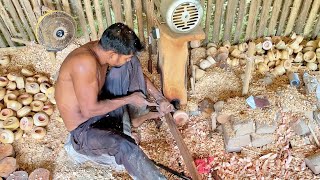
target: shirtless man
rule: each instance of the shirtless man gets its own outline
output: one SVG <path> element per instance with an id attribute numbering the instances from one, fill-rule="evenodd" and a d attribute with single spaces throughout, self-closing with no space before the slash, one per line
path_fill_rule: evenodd
<path id="1" fill-rule="evenodd" d="M 141 51 L 143 47 L 140 41 L 134 32 L 127 26 L 121 23 L 116 23 L 107 28 L 99 41 L 90 42 L 76 49 L 68 55 L 61 66 L 58 79 L 56 85 L 55 97 L 59 111 L 67 129 L 70 133 L 70 139 L 72 146 L 76 152 L 91 157 L 96 157 L 104 155 L 113 156 L 117 164 L 123 165 L 131 176 L 135 179 L 166 179 L 147 157 L 135 142 L 130 136 L 130 118 L 132 121 L 132 125 L 136 127 L 143 123 L 145 120 L 158 117 L 173 110 L 172 105 L 161 96 L 155 97 L 159 104 L 148 102 L 146 99 L 147 87 L 155 88 L 147 78 L 145 81 L 139 60 L 135 56 L 137 52 Z M 158 106 L 158 112 L 146 112 L 146 106 Z M 129 123 L 129 129 L 126 123 L 126 119 Z"/>

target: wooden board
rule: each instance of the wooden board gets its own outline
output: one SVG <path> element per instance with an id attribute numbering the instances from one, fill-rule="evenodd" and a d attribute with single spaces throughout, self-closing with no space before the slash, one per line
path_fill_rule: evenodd
<path id="1" fill-rule="evenodd" d="M 258 8 L 257 8 L 259 4 L 260 0 L 252 0 L 250 5 L 249 14 L 249 18 L 247 24 L 245 37 L 245 41 L 246 41 L 254 37 L 255 37 L 256 21 L 258 10 Z"/>
<path id="2" fill-rule="evenodd" d="M 287 24 L 284 34 L 285 36 L 289 35 L 292 31 L 295 24 L 296 17 L 298 16 L 299 11 L 301 3 L 301 0 L 294 0 L 293 5 L 293 7 L 291 9 L 289 18 Z"/>
<path id="3" fill-rule="evenodd" d="M 7 48 L 6 43 L 2 36 L 1 35 L 0 33 L 0 48 L 5 48 L 6 46 Z"/>
<path id="4" fill-rule="evenodd" d="M 19 36 L 21 36 L 24 40 L 28 40 L 29 39 L 25 31 L 18 15 L 13 5 L 11 0 L 5 0 L 3 1 L 5 5 L 8 9 L 8 11 L 13 20 L 13 21 L 15 25 L 18 29 L 19 30 Z M 14 36 L 18 36 L 18 35 L 14 35 Z"/>
<path id="5" fill-rule="evenodd" d="M 75 7 L 76 14 L 78 15 L 79 20 L 82 32 L 83 32 L 86 42 L 89 42 L 90 40 L 89 34 L 87 28 L 87 26 L 84 13 L 81 3 L 81 0 L 71 0 L 71 3 L 74 3 Z"/>
<path id="6" fill-rule="evenodd" d="M 224 0 L 216 0 L 215 9 L 215 14 L 213 28 L 213 36 L 212 41 L 215 42 L 219 42 L 220 37 L 219 39 L 221 24 L 222 16 L 223 6 Z"/>
<path id="7" fill-rule="evenodd" d="M 123 1 L 119 0 L 111 0 L 112 4 L 112 9 L 114 13 L 115 22 L 123 22 L 122 11 L 122 7 L 121 2 Z"/>
<path id="8" fill-rule="evenodd" d="M 29 37 L 30 41 L 34 41 L 35 39 L 35 37 L 29 25 L 27 20 L 24 15 L 23 11 L 18 0 L 12 0 L 13 3 L 15 7 L 22 22 L 24 27 L 26 30 Z"/>
<path id="9" fill-rule="evenodd" d="M 30 0 L 20 0 L 20 4 L 21 4 L 25 14 L 26 14 L 28 20 L 35 35 L 35 32 L 37 21 L 36 15 L 34 14 L 34 10 L 33 10 L 31 5 L 29 1 Z"/>
<path id="10" fill-rule="evenodd" d="M 91 1 L 89 0 L 84 0 L 84 3 L 86 15 L 90 29 L 91 39 L 93 41 L 98 39 L 94 21 L 93 14 L 91 6 Z"/>
<path id="11" fill-rule="evenodd" d="M 63 10 L 69 14 L 71 14 L 70 3 L 69 5 L 69 0 L 62 0 L 62 2 Z"/>
<path id="12" fill-rule="evenodd" d="M 105 10 L 107 25 L 107 27 L 111 25 L 112 23 L 112 21 L 110 9 L 110 5 L 109 0 L 105 0 L 103 1 Z"/>
<path id="13" fill-rule="evenodd" d="M 276 29 L 275 28 L 279 18 L 279 13 L 282 5 L 282 1 L 284 0 L 275 0 L 273 4 L 272 13 L 269 24 L 268 29 L 268 30 L 267 36 L 274 36 L 276 32 Z"/>
<path id="14" fill-rule="evenodd" d="M 260 37 L 264 36 L 264 35 L 266 31 L 267 21 L 268 23 L 270 9 L 272 1 L 270 0 L 266 1 L 263 1 L 262 11 L 260 15 L 260 20 L 257 32 L 257 36 L 255 37 Z"/>
<path id="15" fill-rule="evenodd" d="M 136 15 L 137 17 L 139 37 L 142 42 L 145 43 L 144 32 L 143 17 L 142 12 L 143 14 L 142 7 L 142 1 L 140 0 L 136 0 L 135 3 Z"/>
<path id="16" fill-rule="evenodd" d="M 185 164 L 191 176 L 192 180 L 199 180 L 201 179 L 196 168 L 194 161 L 191 154 L 190 153 L 187 146 L 183 140 L 183 138 L 177 127 L 174 122 L 173 118 L 171 114 L 167 114 L 165 115 L 166 123 L 167 123 L 171 133 L 175 140 L 179 149 L 180 153 L 183 158 Z"/>
<path id="17" fill-rule="evenodd" d="M 284 0 L 284 2 L 283 6 L 281 10 L 281 14 L 278 27 L 277 30 L 276 35 L 278 35 L 278 36 L 282 34 L 284 27 L 286 23 L 287 18 L 290 11 L 290 7 L 292 3 L 292 0 Z"/>
<path id="18" fill-rule="evenodd" d="M 320 2 L 319 0 L 315 0 L 312 5 L 312 7 L 310 11 L 310 13 L 305 26 L 303 34 L 305 35 L 303 36 L 309 36 L 311 31 L 313 30 L 311 29 L 313 25 L 319 11 L 320 6 Z"/>
<path id="19" fill-rule="evenodd" d="M 225 23 L 223 40 L 225 41 L 229 41 L 231 40 L 232 30 L 232 26 L 233 28 L 235 14 L 238 0 L 229 0 L 228 2 Z"/>
<path id="20" fill-rule="evenodd" d="M 133 29 L 133 19 L 132 12 L 133 6 L 132 8 L 131 0 L 124 0 L 124 5 L 125 17 L 125 21 L 128 26 Z"/>
<path id="21" fill-rule="evenodd" d="M 295 31 L 297 34 L 301 34 L 302 33 L 308 16 L 310 11 L 310 7 L 312 3 L 313 0 L 304 0 L 303 3 L 303 4 L 301 8 L 302 8 L 300 12 L 296 22 L 295 25 Z M 315 0 L 318 1 L 320 0 Z"/>
<path id="22" fill-rule="evenodd" d="M 246 10 L 245 12 L 246 4 L 246 0 L 240 0 L 239 3 L 239 8 L 237 18 L 236 30 L 234 35 L 234 39 L 233 41 L 234 43 L 238 43 L 239 42 L 242 31 L 242 28 L 244 23 L 243 21 L 245 14 Z"/>
<path id="23" fill-rule="evenodd" d="M 206 18 L 205 24 L 205 28 L 204 33 L 205 31 L 206 37 L 205 42 L 207 43 L 209 40 L 209 32 L 211 24 L 212 15 L 213 5 L 213 0 L 208 0 L 207 3 Z"/>
<path id="24" fill-rule="evenodd" d="M 97 20 L 98 26 L 98 39 L 100 39 L 104 31 L 103 22 L 102 14 L 100 5 L 99 0 L 94 0 L 94 7 Z"/>

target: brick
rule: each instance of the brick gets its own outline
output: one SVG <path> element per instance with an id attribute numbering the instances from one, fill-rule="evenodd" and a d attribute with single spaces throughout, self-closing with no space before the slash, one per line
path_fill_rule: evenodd
<path id="1" fill-rule="evenodd" d="M 310 131 L 307 125 L 304 120 L 300 119 L 295 122 L 291 123 L 291 127 L 297 135 L 301 135 L 299 136 L 305 135 L 309 133 L 310 133 Z"/>
<path id="2" fill-rule="evenodd" d="M 255 122 L 254 122 L 251 120 L 247 121 L 237 122 L 233 121 L 233 128 L 235 132 L 235 135 L 238 136 L 246 135 L 251 133 L 255 132 Z"/>
<path id="3" fill-rule="evenodd" d="M 269 134 L 274 133 L 277 127 L 277 126 L 276 122 L 273 122 L 270 124 L 262 122 L 256 122 L 256 133 L 259 134 Z"/>
<path id="4" fill-rule="evenodd" d="M 316 153 L 305 158 L 306 165 L 314 172 L 312 173 L 319 174 L 320 174 L 320 152 L 319 152 L 317 153 Z"/>
<path id="5" fill-rule="evenodd" d="M 242 147 L 250 145 L 251 141 L 250 135 L 248 134 L 240 136 L 232 136 L 235 135 L 231 133 L 226 129 L 231 128 L 231 126 L 229 122 L 227 123 L 222 125 L 224 137 L 225 146 L 225 150 L 228 152 L 240 152 L 242 148 Z"/>
<path id="6" fill-rule="evenodd" d="M 251 143 L 253 147 L 261 147 L 265 145 L 269 144 L 273 142 L 275 138 L 273 134 L 251 134 L 251 138 L 252 142 Z"/>

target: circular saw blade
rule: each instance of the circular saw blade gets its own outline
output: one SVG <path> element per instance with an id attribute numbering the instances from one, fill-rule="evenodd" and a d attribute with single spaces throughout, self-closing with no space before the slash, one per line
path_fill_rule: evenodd
<path id="1" fill-rule="evenodd" d="M 36 29 L 36 35 L 39 43 L 43 45 L 49 51 L 58 51 L 64 49 L 73 39 L 75 35 L 76 28 L 76 24 L 73 18 L 68 14 L 62 11 L 51 11 L 40 17 Z"/>

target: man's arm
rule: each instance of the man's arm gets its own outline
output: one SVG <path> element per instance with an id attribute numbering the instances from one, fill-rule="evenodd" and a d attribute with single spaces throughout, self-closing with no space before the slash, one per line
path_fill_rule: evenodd
<path id="1" fill-rule="evenodd" d="M 81 112 L 84 117 L 89 118 L 100 115 L 103 115 L 116 109 L 127 104 L 133 104 L 137 106 L 148 103 L 143 97 L 145 96 L 141 93 L 134 93 L 128 96 L 109 100 L 98 101 L 98 96 L 99 90 L 97 76 L 97 65 L 95 60 L 89 59 L 93 57 L 88 56 L 78 60 L 77 63 L 72 70 L 71 76 L 75 92 L 80 108 Z"/>

